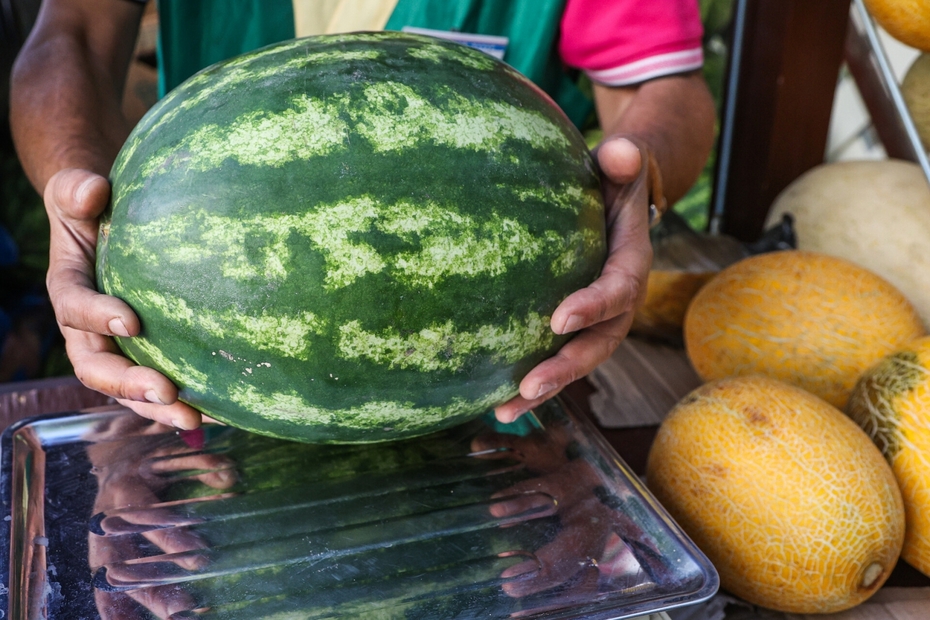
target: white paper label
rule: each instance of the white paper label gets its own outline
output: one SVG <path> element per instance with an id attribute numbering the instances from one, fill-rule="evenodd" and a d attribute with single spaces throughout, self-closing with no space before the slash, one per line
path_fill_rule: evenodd
<path id="1" fill-rule="evenodd" d="M 437 30 L 404 26 L 401 31 L 416 34 L 420 34 L 453 41 L 479 50 L 503 61 L 509 41 L 508 37 L 464 33 L 460 32 Z"/>

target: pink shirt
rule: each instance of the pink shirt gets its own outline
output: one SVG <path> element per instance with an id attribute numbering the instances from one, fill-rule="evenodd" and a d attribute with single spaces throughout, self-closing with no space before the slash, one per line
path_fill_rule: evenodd
<path id="1" fill-rule="evenodd" d="M 562 19 L 559 51 L 564 62 L 570 66 L 584 70 L 593 81 L 611 86 L 631 85 L 662 76 L 699 69 L 703 62 L 702 39 L 703 32 L 697 0 L 568 0 Z"/>

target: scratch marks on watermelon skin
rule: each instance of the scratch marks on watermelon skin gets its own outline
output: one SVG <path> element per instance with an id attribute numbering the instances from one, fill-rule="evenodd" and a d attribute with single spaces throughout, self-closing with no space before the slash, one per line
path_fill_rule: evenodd
<path id="1" fill-rule="evenodd" d="M 388 426 L 399 436 L 410 436 L 437 429 L 437 425 L 454 423 L 484 412 L 516 395 L 518 391 L 517 385 L 509 381 L 476 399 L 454 398 L 448 405 L 429 407 L 419 406 L 412 402 L 382 401 L 369 402 L 363 405 L 341 409 L 329 409 L 312 404 L 296 392 L 285 393 L 277 392 L 268 393 L 245 382 L 230 387 L 229 395 L 231 400 L 246 410 L 268 419 L 301 425 L 327 427 L 326 432 L 337 433 L 341 430 L 381 431 Z M 268 430 L 263 427 L 262 432 L 268 435 Z"/>
<path id="2" fill-rule="evenodd" d="M 210 256 L 210 264 L 221 263 L 219 276 L 240 280 L 261 279 L 267 282 L 283 282 L 287 277 L 294 233 L 304 236 L 324 257 L 326 273 L 322 287 L 331 291 L 350 285 L 364 275 L 389 271 L 392 277 L 410 287 L 431 288 L 450 276 L 499 276 L 522 262 L 530 262 L 543 255 L 553 255 L 550 268 L 555 277 L 569 273 L 580 263 L 584 264 L 589 250 L 600 247 L 599 231 L 574 232 L 564 235 L 551 230 L 537 236 L 518 220 L 494 214 L 483 221 L 437 204 L 398 203 L 385 206 L 366 196 L 326 205 L 300 215 L 264 215 L 241 219 L 212 215 L 205 209 L 193 209 L 189 215 L 176 215 L 146 224 L 127 224 L 120 245 L 111 242 L 111 249 L 145 262 L 151 268 L 156 266 L 204 264 L 204 257 Z M 401 251 L 394 254 L 383 253 L 364 241 L 365 232 L 392 234 L 417 247 L 416 251 Z"/>
<path id="3" fill-rule="evenodd" d="M 432 325 L 410 335 L 402 335 L 396 330 L 387 330 L 379 334 L 364 330 L 359 321 L 351 321 L 339 327 L 339 350 L 343 357 L 349 359 L 363 358 L 391 368 L 415 369 L 423 372 L 442 371 L 457 371 L 463 368 L 470 357 L 480 353 L 490 353 L 495 363 L 513 364 L 538 351 L 551 348 L 556 334 L 550 329 L 548 317 L 532 312 L 520 321 L 512 318 L 504 325 L 483 325 L 473 332 L 458 331 L 452 322 Z"/>
<path id="4" fill-rule="evenodd" d="M 144 337 L 138 336 L 130 339 L 126 338 L 120 338 L 121 343 L 126 346 L 131 357 L 138 362 L 152 362 L 144 364 L 157 368 L 181 387 L 190 389 L 200 392 L 208 392 L 209 379 L 207 375 L 186 361 L 183 357 L 169 356 L 165 355 L 162 350 Z M 148 358 L 148 360 L 140 359 L 139 353 Z"/>

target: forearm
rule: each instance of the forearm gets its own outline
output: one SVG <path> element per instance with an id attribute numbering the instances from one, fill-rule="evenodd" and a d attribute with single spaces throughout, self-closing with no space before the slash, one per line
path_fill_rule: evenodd
<path id="1" fill-rule="evenodd" d="M 65 168 L 83 168 L 106 176 L 113 160 L 131 128 L 121 112 L 122 90 L 141 9 L 127 2 L 114 3 L 101 13 L 93 14 L 94 1 L 72 9 L 72 2 L 47 0 L 37 25 L 17 59 L 11 78 L 11 128 L 19 157 L 30 180 L 41 194 L 53 173 Z M 95 18 L 98 22 L 87 27 L 80 20 Z"/>
<path id="2" fill-rule="evenodd" d="M 698 72 L 653 80 L 636 87 L 617 88 L 595 85 L 595 93 L 598 115 L 605 137 L 617 134 L 633 135 L 647 145 L 656 159 L 661 171 L 665 197 L 670 205 L 681 198 L 690 188 L 700 173 L 713 146 L 715 117 L 713 101 L 702 76 Z"/>

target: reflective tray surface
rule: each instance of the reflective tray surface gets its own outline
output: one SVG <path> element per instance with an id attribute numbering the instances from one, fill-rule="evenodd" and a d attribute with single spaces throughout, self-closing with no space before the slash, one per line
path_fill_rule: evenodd
<path id="1" fill-rule="evenodd" d="M 499 425 L 489 416 L 459 427 L 417 439 L 370 445 L 308 445 L 267 438 L 213 423 L 195 431 L 179 431 L 147 421 L 120 407 L 29 419 L 6 430 L 0 444 L 0 497 L 8 527 L 2 529 L 0 607 L 6 618 L 230 620 L 344 618 L 625 618 L 706 600 L 718 590 L 718 574 L 587 421 L 565 401 L 554 399 L 512 425 Z"/>

